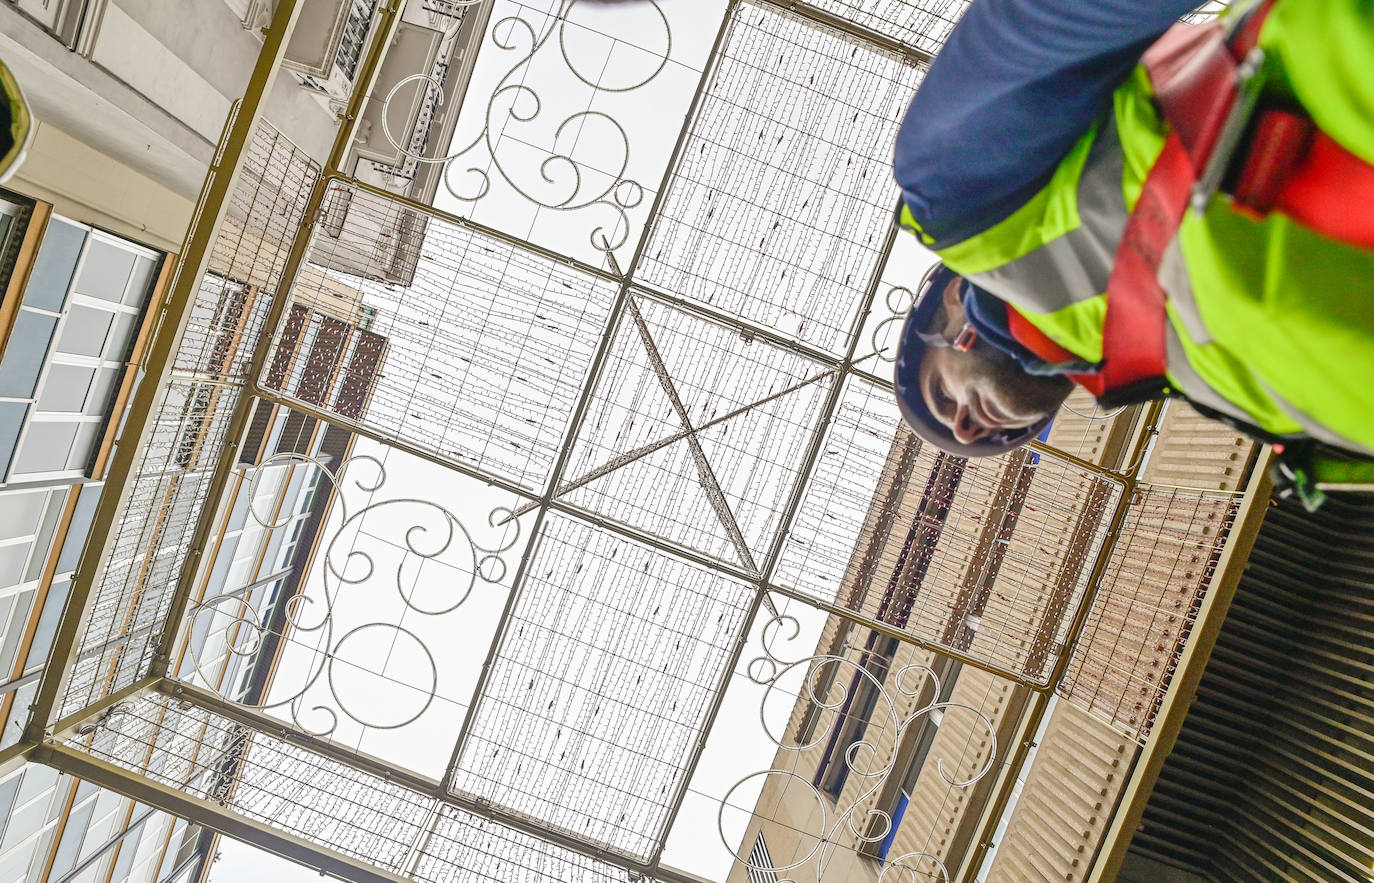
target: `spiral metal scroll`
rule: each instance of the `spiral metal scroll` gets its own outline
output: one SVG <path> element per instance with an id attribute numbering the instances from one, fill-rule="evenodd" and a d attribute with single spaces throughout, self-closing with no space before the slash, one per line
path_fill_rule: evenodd
<path id="1" fill-rule="evenodd" d="M 409 614 L 433 618 L 454 612 L 468 599 L 478 582 L 499 583 L 508 573 L 503 555 L 518 543 L 521 524 L 502 506 L 488 513 L 488 526 L 503 538 L 494 546 L 481 545 L 454 514 L 434 501 L 408 497 L 376 500 L 351 512 L 347 494 L 338 493 L 334 503 L 338 511 L 337 529 L 320 543 L 317 563 L 322 573 L 322 602 L 301 593 L 286 600 L 284 632 L 298 638 L 309 635 L 324 652 L 317 653 L 296 690 L 253 706 L 265 710 L 285 708 L 293 724 L 302 732 L 321 737 L 332 735 L 339 725 L 339 712 L 364 728 L 397 729 L 415 721 L 430 707 L 438 691 L 438 672 L 432 653 L 415 632 L 393 622 L 367 622 L 336 635 L 335 611 L 340 600 L 348 592 L 395 591 Z M 371 633 L 397 645 L 408 645 L 417 658 L 428 660 L 429 682 L 420 684 L 422 697 L 416 710 L 402 719 L 385 720 L 354 706 L 337 686 L 335 668 L 349 646 Z M 275 520 L 257 510 L 254 498 L 259 480 L 270 466 L 295 463 L 314 469 L 337 490 L 344 491 L 346 478 L 354 490 L 371 496 L 382 489 L 386 480 L 385 466 L 375 457 L 364 455 L 348 458 L 335 471 L 318 459 L 294 453 L 272 455 L 252 470 L 249 482 L 249 517 L 270 531 L 284 527 L 291 518 Z M 230 590 L 204 599 L 189 612 L 188 630 L 194 630 L 200 617 L 209 617 L 224 627 L 228 654 L 249 658 L 257 653 L 271 625 L 238 591 Z M 390 573 L 381 573 L 371 552 L 354 548 L 345 539 L 367 514 L 386 510 L 386 524 L 400 525 L 401 560 Z M 445 558 L 458 560 L 454 570 L 468 575 L 466 581 L 446 587 L 447 596 L 439 603 L 427 603 L 405 585 L 417 566 Z M 229 685 L 220 685 L 193 647 L 191 659 L 198 681 L 224 695 Z M 319 684 L 327 685 L 335 707 L 307 703 L 306 695 Z M 354 477 L 361 468 L 373 474 Z M 303 718 L 309 716 L 316 722 L 312 727 Z"/>
<path id="2" fill-rule="evenodd" d="M 490 31 L 492 43 L 499 51 L 513 53 L 514 60 L 487 100 L 481 131 L 468 143 L 443 156 L 427 156 L 413 144 L 403 145 L 389 124 L 391 104 L 408 84 L 418 82 L 436 106 L 444 104 L 443 83 L 432 74 L 415 74 L 397 83 L 385 98 L 382 117 L 384 137 L 410 162 L 445 165 L 441 180 L 449 194 L 462 203 L 477 203 L 490 192 L 494 174 L 523 198 L 541 208 L 559 211 L 602 210 L 610 216 L 589 233 L 590 244 L 600 252 L 612 252 L 627 243 L 631 228 L 628 213 L 642 204 L 646 192 L 640 182 L 626 176 L 631 154 L 630 138 L 623 124 L 603 111 L 587 109 L 566 114 L 560 121 L 531 81 L 548 77 L 546 65 L 562 66 L 555 81 L 561 90 L 577 82 L 591 90 L 588 100 L 576 99 L 579 106 L 590 108 L 600 94 L 633 92 L 649 86 L 665 69 L 672 50 L 672 31 L 658 0 L 627 5 L 626 14 L 652 15 L 655 45 L 642 47 L 658 62 L 626 74 L 623 66 L 591 71 L 570 46 L 570 25 L 575 25 L 577 0 L 563 0 L 540 30 L 517 14 L 500 19 Z M 542 160 L 495 149 L 498 137 L 513 137 L 538 148 Z M 595 144 L 595 162 L 577 155 L 578 144 L 583 141 Z"/>
<path id="3" fill-rule="evenodd" d="M 904 286 L 893 286 L 888 289 L 884 299 L 887 315 L 874 325 L 871 335 L 872 354 L 881 361 L 890 363 L 895 361 L 897 349 L 896 343 L 900 338 L 903 323 L 915 300 L 915 294 L 911 289 Z"/>
<path id="4" fill-rule="evenodd" d="M 760 721 L 767 737 L 784 752 L 798 755 L 828 740 L 840 717 L 835 715 L 805 742 L 792 743 L 771 728 L 764 710 L 779 682 L 792 672 L 804 671 L 804 696 L 823 712 L 838 712 L 849 698 L 848 682 L 854 675 L 869 682 L 878 697 L 870 722 L 886 717 L 885 725 L 895 728 L 888 757 L 874 742 L 860 740 L 848 747 L 843 760 L 850 773 L 864 782 L 854 799 L 831 815 L 827 801 L 811 781 L 780 765 L 738 779 L 725 795 L 717 814 L 717 828 L 722 841 L 738 863 L 765 874 L 771 873 L 781 883 L 798 883 L 797 879 L 786 874 L 814 861 L 816 883 L 820 882 L 842 840 L 864 844 L 881 842 L 891 830 L 892 818 L 883 810 L 859 808 L 879 790 L 897 762 L 897 751 L 906 729 L 936 710 L 963 709 L 973 714 L 987 728 L 992 748 L 983 767 L 967 779 L 957 779 L 947 771 L 942 758 L 936 758 L 936 773 L 952 788 L 967 788 L 977 783 L 992 769 L 996 758 L 996 731 L 990 719 L 978 710 L 964 703 L 932 701 L 906 714 L 904 707 L 919 696 L 925 678 L 932 679 L 935 698 L 940 695 L 940 681 L 933 669 L 915 662 L 895 670 L 885 684 L 859 663 L 845 657 L 822 654 L 789 661 L 775 654 L 772 648 L 779 638 L 785 643 L 798 637 L 800 625 L 796 618 L 779 612 L 763 625 L 764 654 L 750 661 L 745 671 L 752 681 L 766 688 L 760 707 Z M 725 833 L 724 813 L 734 793 L 749 781 L 776 776 L 803 784 L 820 806 L 820 831 L 805 832 L 817 842 L 809 852 L 789 865 L 761 866 L 732 847 Z M 879 879 L 883 883 L 917 879 L 915 867 L 928 868 L 919 879 L 929 879 L 931 871 L 948 883 L 949 873 L 937 856 L 922 851 L 888 858 Z M 820 686 L 828 679 L 830 687 Z"/>

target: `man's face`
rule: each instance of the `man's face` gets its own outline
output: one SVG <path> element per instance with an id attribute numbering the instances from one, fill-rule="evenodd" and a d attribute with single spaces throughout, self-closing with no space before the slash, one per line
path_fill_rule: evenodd
<path id="1" fill-rule="evenodd" d="M 926 404 L 932 415 L 949 429 L 959 443 L 969 444 L 987 436 L 1031 426 L 1058 408 L 1073 387 L 1066 378 L 1026 374 L 1014 360 L 983 345 L 966 352 L 947 347 L 927 347 L 922 358 L 918 381 Z M 949 283 L 942 295 L 944 307 L 935 320 L 936 327 L 951 342 L 964 326 L 964 314 L 959 295 L 963 280 L 956 278 Z"/>

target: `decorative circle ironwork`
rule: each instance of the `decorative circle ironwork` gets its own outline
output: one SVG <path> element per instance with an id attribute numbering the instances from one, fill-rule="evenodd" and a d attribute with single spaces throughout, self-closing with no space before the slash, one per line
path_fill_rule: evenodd
<path id="1" fill-rule="evenodd" d="M 327 665 L 327 678 L 332 696 L 343 713 L 361 725 L 377 729 L 397 729 L 412 723 L 425 713 L 435 698 L 438 682 L 438 669 L 432 654 L 422 640 L 409 630 L 391 623 L 368 623 L 350 630 L 335 643 L 329 655 Z M 417 709 L 410 716 L 395 722 L 384 722 L 367 717 L 345 698 L 348 694 L 347 689 L 341 689 L 336 678 L 336 667 L 340 662 L 365 671 L 369 668 L 366 663 L 350 663 L 345 657 L 344 649 L 349 642 L 357 640 L 357 636 L 370 631 L 383 631 L 393 635 L 392 641 L 408 638 L 419 650 L 427 662 L 429 671 L 429 683 L 424 686 L 409 684 L 419 689 L 422 695 Z"/>
<path id="2" fill-rule="evenodd" d="M 442 156 L 426 156 L 422 150 L 402 143 L 391 127 L 392 103 L 412 84 L 418 83 L 436 108 L 447 101 L 442 81 L 431 73 L 413 73 L 394 84 L 382 101 L 381 130 L 388 143 L 409 161 L 444 166 L 440 179 L 449 195 L 461 202 L 474 204 L 491 194 L 494 175 L 518 195 L 538 207 L 558 211 L 576 211 L 599 208 L 609 212 L 611 220 L 594 225 L 588 240 L 597 251 L 611 252 L 627 243 L 631 232 L 628 212 L 644 204 L 644 185 L 626 175 L 631 154 L 631 140 L 624 126 L 610 114 L 597 110 L 581 110 L 567 114 L 549 132 L 534 136 L 520 131 L 546 120 L 546 103 L 537 88 L 529 84 L 529 69 L 547 56 L 563 68 L 562 83 L 578 82 L 600 94 L 624 94 L 649 87 L 664 71 L 673 52 L 672 27 L 658 0 L 648 0 L 625 11 L 629 16 L 653 16 L 652 36 L 648 47 L 637 45 L 652 61 L 645 69 L 626 74 L 633 66 L 620 64 L 589 71 L 580 54 L 569 47 L 586 28 L 576 20 L 577 0 L 564 0 L 541 30 L 517 14 L 499 19 L 489 31 L 492 45 L 498 50 L 517 54 L 488 97 L 480 131 L 467 143 Z M 530 161 L 526 152 L 497 151 L 496 139 L 503 136 L 520 137 L 528 144 L 543 144 L 544 158 Z M 575 156 L 578 143 L 596 143 L 595 165 Z"/>
<path id="3" fill-rule="evenodd" d="M 851 699 L 851 683 L 873 692 L 873 715 L 886 715 L 885 728 L 893 728 L 892 736 L 881 741 L 858 738 L 843 751 L 842 760 L 849 774 L 861 782 L 856 795 L 828 818 L 825 808 L 829 805 L 813 782 L 797 776 L 780 761 L 773 767 L 741 778 L 728 791 L 717 816 L 718 834 L 737 861 L 759 872 L 778 875 L 780 883 L 795 883 L 780 875 L 814 861 L 818 883 L 843 839 L 868 844 L 882 841 L 892 829 L 892 815 L 880 809 L 861 809 L 877 793 L 897 762 L 897 748 L 909 726 L 934 712 L 960 709 L 974 715 L 987 732 L 992 747 L 983 766 L 965 780 L 953 777 L 941 758 L 936 758 L 935 771 L 949 787 L 962 789 L 972 786 L 989 773 L 996 761 L 996 730 L 988 716 L 966 703 L 930 701 L 906 711 L 918 699 L 927 680 L 932 686 L 931 697 L 941 696 L 939 677 L 933 669 L 920 663 L 906 664 L 882 680 L 865 666 L 841 655 L 819 654 L 789 661 L 779 656 L 773 648 L 778 639 L 785 643 L 800 636 L 800 624 L 796 618 L 779 612 L 762 625 L 764 654 L 745 663 L 745 675 L 765 689 L 760 705 L 760 720 L 766 737 L 784 754 L 797 755 L 829 741 L 840 715 L 833 714 L 803 740 L 790 741 L 771 727 L 765 711 L 769 698 L 791 674 L 802 671 L 803 698 L 815 706 L 824 721 L 828 712 L 840 712 Z M 822 808 L 819 830 L 801 832 L 816 839 L 816 845 L 803 858 L 786 865 L 763 867 L 738 854 L 724 834 L 724 809 L 731 796 L 748 781 L 779 776 L 802 783 Z M 889 862 L 879 880 L 896 882 L 897 868 L 913 874 L 912 861 L 930 862 L 946 882 L 949 873 L 937 857 L 926 852 L 911 852 Z"/>
<path id="4" fill-rule="evenodd" d="M 267 469 L 288 465 L 319 471 L 320 478 L 336 490 L 330 536 L 320 539 L 316 564 L 320 586 L 314 594 L 296 593 L 282 601 L 279 621 L 272 623 L 270 608 L 261 615 L 240 587 L 204 599 L 193 608 L 187 625 L 191 633 L 221 630 L 225 636 L 211 654 L 205 641 L 191 646 L 190 669 L 202 684 L 227 696 L 233 684 L 221 684 L 216 665 L 223 655 L 254 657 L 273 633 L 311 647 L 310 661 L 293 666 L 289 684 L 280 674 L 274 681 L 276 692 L 253 705 L 261 709 L 284 709 L 295 727 L 315 736 L 329 736 L 339 727 L 340 714 L 366 728 L 393 729 L 410 724 L 430 708 L 438 692 L 438 669 L 433 653 L 415 631 L 390 622 L 349 623 L 341 635 L 337 615 L 340 600 L 376 588 L 367 584 L 381 578 L 409 612 L 425 618 L 449 615 L 467 601 L 478 583 L 501 583 L 510 571 L 504 558 L 521 540 L 521 524 L 508 507 L 498 507 L 487 514 L 487 528 L 497 531 L 495 543 L 480 543 L 456 515 L 436 502 L 410 497 L 376 500 L 354 510 L 345 491 L 370 496 L 382 490 L 388 477 L 383 462 L 369 455 L 353 456 L 332 470 L 328 463 L 298 453 L 276 454 L 251 469 L 247 479 L 248 516 L 266 531 L 286 529 L 295 515 L 259 512 L 256 495 Z M 418 672 L 406 680 L 419 690 L 414 703 L 390 717 L 379 716 L 375 709 L 363 709 L 342 682 L 335 666 L 348 660 L 341 652 L 379 630 L 387 630 L 393 640 L 411 648 Z M 381 512 L 387 517 L 379 522 L 396 528 L 400 539 L 390 543 L 400 560 L 384 567 L 372 552 L 355 544 L 364 518 Z M 422 579 L 426 566 L 445 566 L 444 579 Z M 316 701 L 318 687 L 329 689 L 328 702 Z M 369 663 L 356 661 L 351 664 L 366 672 Z M 441 596 L 426 593 L 437 584 Z"/>

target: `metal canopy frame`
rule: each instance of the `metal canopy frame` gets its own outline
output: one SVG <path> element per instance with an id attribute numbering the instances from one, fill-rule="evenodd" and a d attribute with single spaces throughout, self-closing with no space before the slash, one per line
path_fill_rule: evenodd
<path id="1" fill-rule="evenodd" d="M 747 642 L 749 626 L 763 610 L 782 621 L 771 595 L 791 599 L 881 634 L 998 675 L 1040 695 L 1053 691 L 1063 677 L 1128 513 L 1149 431 L 1138 432 L 1124 471 L 1108 469 L 1038 442 L 1031 445 L 1036 454 L 1112 491 L 1058 656 L 1041 678 L 996 665 L 983 655 L 924 640 L 899 623 L 776 580 L 784 549 L 850 378 L 882 388 L 884 384 L 859 367 L 870 356 L 859 349 L 883 280 L 884 259 L 876 261 L 840 353 L 645 282 L 637 275 L 710 87 L 737 12 L 745 6 L 785 14 L 869 50 L 923 66 L 932 54 L 822 8 L 793 0 L 730 0 L 631 257 L 623 270 L 607 246 L 608 268 L 580 261 L 496 229 L 353 179 L 340 171 L 400 19 L 405 0 L 384 3 L 328 162 L 309 189 L 300 222 L 289 242 L 278 290 L 266 310 L 223 435 L 226 440 L 208 474 L 209 502 L 200 513 L 150 663 L 129 684 L 109 684 L 98 699 L 68 708 L 63 699 L 86 629 L 94 589 L 110 558 L 113 532 L 93 538 L 79 567 L 23 741 L 0 761 L 39 761 L 223 833 L 348 880 L 395 881 L 415 872 L 441 815 L 457 810 L 635 879 L 701 883 L 697 878 L 663 864 L 663 850 Z M 253 410 L 258 401 L 277 404 L 528 500 L 531 537 L 539 537 L 549 515 L 570 518 L 750 587 L 743 624 L 721 656 L 717 681 L 647 854 L 641 857 L 493 802 L 454 791 L 451 784 L 476 714 L 466 715 L 443 779 L 429 778 L 292 726 L 269 714 L 174 678 L 173 659 L 206 562 L 201 553 L 213 539 Z M 284 391 L 265 382 L 265 372 L 291 306 L 289 292 L 301 275 L 330 189 L 342 186 L 449 227 L 503 242 L 617 288 L 547 481 L 538 490 Z M 240 755 L 217 761 L 238 770 L 254 740 L 295 748 L 319 759 L 387 782 L 426 802 L 428 816 L 401 867 L 380 869 L 359 856 L 234 810 L 230 800 L 98 755 L 92 745 L 141 702 L 147 707 L 187 709 L 243 732 Z M 813 384 L 825 389 L 790 487 L 777 511 L 778 524 L 759 556 L 752 552 L 699 442 L 698 434 L 745 409 L 693 424 L 641 312 L 640 302 L 657 304 L 702 322 L 724 324 L 743 336 L 816 363 L 815 374 L 745 410 Z M 567 471 L 616 344 L 618 328 L 635 330 L 682 426 L 653 449 L 685 440 L 708 497 L 736 555 L 733 561 L 613 518 L 565 498 L 592 479 Z M 120 491 L 103 496 L 95 523 L 112 526 L 128 503 L 137 452 L 146 445 L 188 322 L 274 78 L 295 24 L 301 0 L 281 0 L 246 93 L 234 106 L 201 196 L 145 367 L 149 379 L 138 388 L 108 474 L 107 485 Z M 522 556 L 469 707 L 475 709 L 488 688 L 532 558 L 532 549 Z M 1028 746 L 1021 742 L 990 804 L 995 808 L 1005 805 Z M 1037 695 L 1022 730 L 1032 734 L 1046 707 L 1045 696 Z M 647 446 L 610 461 L 604 475 L 650 452 Z M 876 249 L 889 255 L 897 232 L 890 226 Z M 148 754 L 160 749 L 158 724 L 148 744 Z M 1160 412 L 1153 407 L 1142 422 L 1153 426 Z"/>

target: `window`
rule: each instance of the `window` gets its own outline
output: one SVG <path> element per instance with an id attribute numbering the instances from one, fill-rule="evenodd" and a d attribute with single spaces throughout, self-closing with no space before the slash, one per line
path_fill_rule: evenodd
<path id="1" fill-rule="evenodd" d="M 856 670 L 846 693 L 846 699 L 832 728 L 825 755 L 818 768 L 814 784 L 821 791 L 838 801 L 850 772 L 849 760 L 851 747 L 863 740 L 883 683 L 899 644 L 898 640 L 871 632 L 860 664 L 868 675 Z"/>
<path id="2" fill-rule="evenodd" d="M 0 365 L 0 477 L 10 482 L 80 477 L 89 473 L 157 273 L 161 255 L 118 238 L 53 215 L 48 224 Z"/>
<path id="3" fill-rule="evenodd" d="M 771 869 L 773 865 L 762 832 L 759 832 L 749 856 L 749 865 L 746 869 L 747 876 L 749 883 L 778 883 L 779 878 L 776 872 Z"/>
<path id="4" fill-rule="evenodd" d="M 46 855 L 46 847 L 68 793 L 70 781 L 51 768 L 31 764 L 14 774 L 19 782 L 0 844 L 0 880 L 34 879 Z"/>
<path id="5" fill-rule="evenodd" d="M 32 18 L 54 37 L 69 49 L 75 48 L 85 14 L 88 0 L 15 0 L 17 7 L 23 12 Z"/>
<path id="6" fill-rule="evenodd" d="M 0 490 L 0 684 L 11 680 L 20 644 L 34 604 L 44 567 L 49 559 L 57 522 L 66 499 L 67 489 Z"/>
<path id="7" fill-rule="evenodd" d="M 894 766 L 894 771 L 900 770 L 902 778 L 898 789 L 884 789 L 885 802 L 876 808 L 886 813 L 891 822 L 883 841 L 871 846 L 874 856 L 881 861 L 885 860 L 891 848 L 901 821 L 925 764 L 944 715 L 944 709 L 935 708 L 918 719 L 908 737 L 909 753 Z M 949 702 L 963 664 L 956 660 L 946 659 L 944 666 L 937 669 L 939 692 L 930 699 L 930 704 L 935 705 Z M 908 750 L 905 744 L 901 750 Z"/>
<path id="8" fill-rule="evenodd" d="M 34 202 L 17 196 L 14 200 L 0 195 L 0 290 L 8 286 L 33 212 Z"/>

